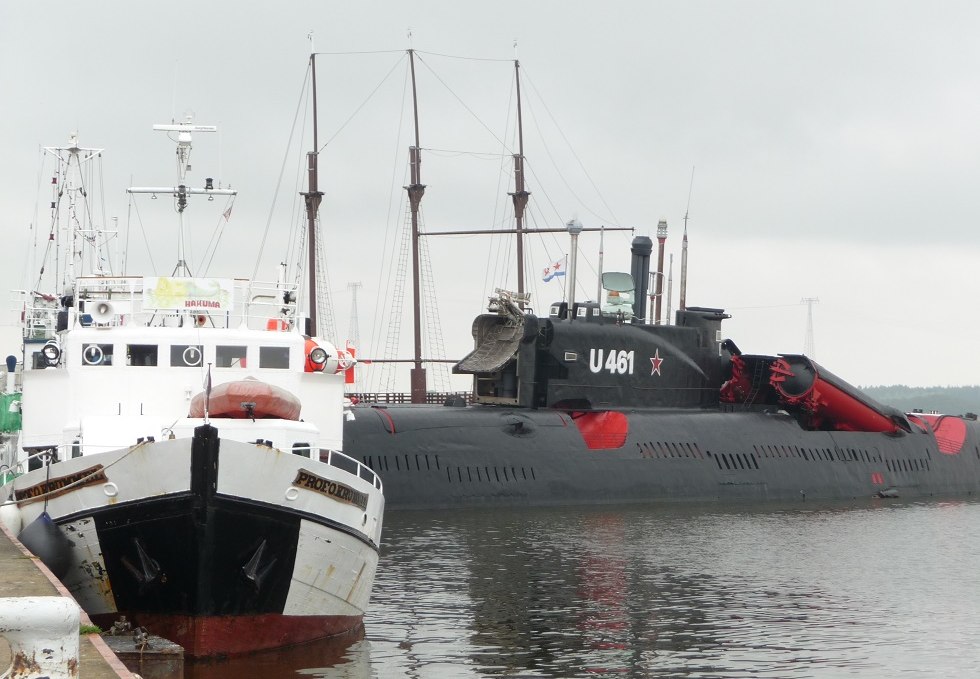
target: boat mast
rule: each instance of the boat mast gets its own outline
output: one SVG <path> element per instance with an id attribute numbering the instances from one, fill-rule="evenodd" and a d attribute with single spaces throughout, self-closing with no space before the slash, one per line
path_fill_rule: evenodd
<path id="1" fill-rule="evenodd" d="M 130 194 L 150 194 L 155 198 L 157 194 L 172 195 L 175 199 L 175 207 L 178 214 L 179 231 L 178 238 L 178 260 L 171 276 L 179 275 L 189 277 L 193 275 L 185 259 L 185 244 L 184 212 L 188 204 L 188 199 L 190 195 L 227 196 L 237 196 L 237 190 L 214 188 L 213 178 L 207 177 L 203 188 L 186 185 L 187 174 L 190 169 L 190 155 L 192 147 L 192 132 L 217 132 L 217 126 L 194 125 L 189 115 L 183 123 L 177 123 L 153 125 L 153 130 L 176 134 L 176 146 L 178 185 L 171 187 L 164 186 L 132 187 L 126 190 Z"/>
<path id="2" fill-rule="evenodd" d="M 323 195 L 318 189 L 318 167 L 317 104 L 315 62 L 316 54 L 311 45 L 310 59 L 313 108 L 313 150 L 307 154 L 308 177 L 308 191 L 303 194 L 307 212 L 309 288 L 309 316 L 306 334 L 318 337 L 317 316 L 316 280 L 316 218 Z"/>
<path id="3" fill-rule="evenodd" d="M 511 194 L 514 206 L 515 218 L 517 269 L 517 281 L 518 303 L 522 309 L 524 306 L 523 296 L 525 283 L 524 279 L 523 226 L 524 211 L 526 207 L 530 193 L 525 190 L 524 175 L 524 155 L 520 82 L 520 67 L 519 60 L 514 59 L 516 91 L 518 138 L 518 153 L 513 156 L 514 160 L 515 191 Z"/>
<path id="4" fill-rule="evenodd" d="M 415 144 L 410 149 L 411 184 L 405 187 L 410 203 L 412 232 L 411 236 L 412 252 L 414 354 L 410 380 L 411 396 L 411 403 L 424 403 L 426 391 L 426 372 L 422 366 L 421 351 L 421 317 L 419 235 L 419 206 L 426 187 L 421 183 L 420 170 L 420 142 L 416 82 L 414 62 L 414 49 L 408 49 L 411 75 Z"/>
<path id="5" fill-rule="evenodd" d="M 58 160 L 52 180 L 51 225 L 49 237 L 55 243 L 54 268 L 54 291 L 60 294 L 64 285 L 70 285 L 75 277 L 75 256 L 81 257 L 81 265 L 84 273 L 91 273 L 84 270 L 84 253 L 78 245 L 79 231 L 80 225 L 75 227 L 78 197 L 87 202 L 88 190 L 84 180 L 85 170 L 90 162 L 101 157 L 103 149 L 79 147 L 76 132 L 69 134 L 68 146 L 42 148 Z M 61 212 L 61 201 L 63 197 L 67 198 L 68 225 L 63 230 L 59 223 Z M 68 248 L 65 264 L 65 271 L 61 271 L 61 248 Z M 86 207 L 82 218 L 87 227 L 95 229 L 89 222 L 90 210 Z M 98 248 L 97 232 L 93 231 L 93 241 Z M 76 171 L 72 171 L 73 161 Z M 76 177 L 79 185 L 75 185 Z"/>

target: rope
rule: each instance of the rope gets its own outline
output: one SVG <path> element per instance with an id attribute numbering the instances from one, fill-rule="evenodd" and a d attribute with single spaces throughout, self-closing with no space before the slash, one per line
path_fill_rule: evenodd
<path id="1" fill-rule="evenodd" d="M 252 276 L 253 280 L 257 278 L 262 256 L 265 250 L 265 245 L 271 229 L 275 206 L 282 185 L 282 181 L 290 152 L 290 149 L 296 128 L 296 122 L 299 116 L 306 90 L 306 86 L 311 74 L 308 66 L 301 91 L 301 95 L 294 115 L 293 125 L 288 138 L 286 150 L 277 180 L 272 202 L 266 222 L 257 256 L 255 265 Z"/>
<path id="2" fill-rule="evenodd" d="M 374 96 L 395 70 L 404 58 L 404 56 L 392 66 L 382 79 L 361 103 L 341 125 L 336 131 L 317 151 L 318 153 L 323 151 L 346 127 L 358 114 L 364 107 Z"/>
<path id="3" fill-rule="evenodd" d="M 52 491 L 26 499 L 17 501 L 18 505 L 25 504 L 30 504 L 43 498 L 45 501 L 45 511 L 47 506 L 47 499 L 52 496 L 62 494 L 67 490 L 79 485 L 110 468 L 121 461 L 140 448 L 149 443 L 149 441 L 145 441 L 132 447 L 128 451 L 112 462 L 98 470 L 91 473 L 71 483 Z M 47 465 L 48 473 L 46 483 L 50 478 L 50 464 Z"/>

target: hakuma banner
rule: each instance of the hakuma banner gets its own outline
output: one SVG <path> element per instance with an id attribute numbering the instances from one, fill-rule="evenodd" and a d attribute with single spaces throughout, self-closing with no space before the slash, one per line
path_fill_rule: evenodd
<path id="1" fill-rule="evenodd" d="M 144 281 L 143 296 L 143 310 L 230 311 L 233 305 L 234 291 L 234 283 L 232 279 L 198 278 L 145 277 Z"/>

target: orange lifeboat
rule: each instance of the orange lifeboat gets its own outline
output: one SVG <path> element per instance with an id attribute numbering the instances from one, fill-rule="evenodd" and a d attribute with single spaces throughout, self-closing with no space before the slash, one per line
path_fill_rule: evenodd
<path id="1" fill-rule="evenodd" d="M 301 401 L 287 390 L 252 378 L 241 380 L 215 385 L 212 389 L 207 407 L 209 416 L 215 418 L 274 419 L 298 420 L 301 410 Z M 192 398 L 188 418 L 203 418 L 205 414 L 205 401 L 206 395 L 203 391 Z"/>

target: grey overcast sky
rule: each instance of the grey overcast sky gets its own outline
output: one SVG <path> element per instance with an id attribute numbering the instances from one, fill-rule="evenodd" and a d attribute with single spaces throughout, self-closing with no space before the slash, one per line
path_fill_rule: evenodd
<path id="1" fill-rule="evenodd" d="M 0 126 L 4 150 L 0 173 L 0 222 L 4 243 L 3 289 L 27 288 L 29 227 L 48 228 L 49 180 L 42 172 L 40 146 L 63 145 L 74 130 L 83 146 L 104 148 L 105 219 L 118 218 L 121 243 L 128 243 L 128 273 L 168 274 L 177 257 L 169 199 L 128 208 L 126 186 L 172 184 L 172 145 L 151 126 L 192 113 L 196 123 L 219 125 L 221 134 L 196 136 L 193 184 L 209 175 L 240 190 L 211 275 L 250 276 L 259 256 L 260 277 L 272 279 L 296 223 L 300 149 L 310 145 L 304 83 L 313 30 L 319 81 L 322 221 L 338 336 L 352 336 L 349 282 L 361 282 L 357 315 L 361 353 L 382 355 L 393 228 L 402 224 L 410 121 L 404 97 L 407 47 L 417 49 L 425 229 L 508 228 L 509 155 L 514 149 L 513 57 L 520 58 L 532 226 L 554 227 L 576 217 L 586 226 L 626 226 L 653 237 L 659 218 L 669 222 L 668 252 L 674 254 L 673 307 L 677 307 L 681 233 L 691 182 L 688 304 L 728 309 L 725 331 L 746 353 L 801 352 L 807 332 L 806 298 L 819 298 L 812 310 L 817 362 L 854 384 L 958 385 L 980 383 L 977 353 L 980 244 L 980 6 L 973 2 L 609 1 L 409 2 L 72 2 L 54 0 L 0 4 Z M 470 323 L 494 286 L 515 287 L 503 238 L 428 238 L 447 357 L 458 358 L 468 349 Z M 528 268 L 537 310 L 563 294 L 560 282 L 541 283 L 540 270 L 568 249 L 567 240 L 549 237 L 530 245 Z M 224 205 L 192 205 L 192 256 L 202 255 Z M 583 237 L 579 298 L 595 296 L 598 236 Z M 609 234 L 605 242 L 605 269 L 628 267 L 629 236 Z M 3 322 L 12 325 L 17 310 L 10 303 Z"/>

